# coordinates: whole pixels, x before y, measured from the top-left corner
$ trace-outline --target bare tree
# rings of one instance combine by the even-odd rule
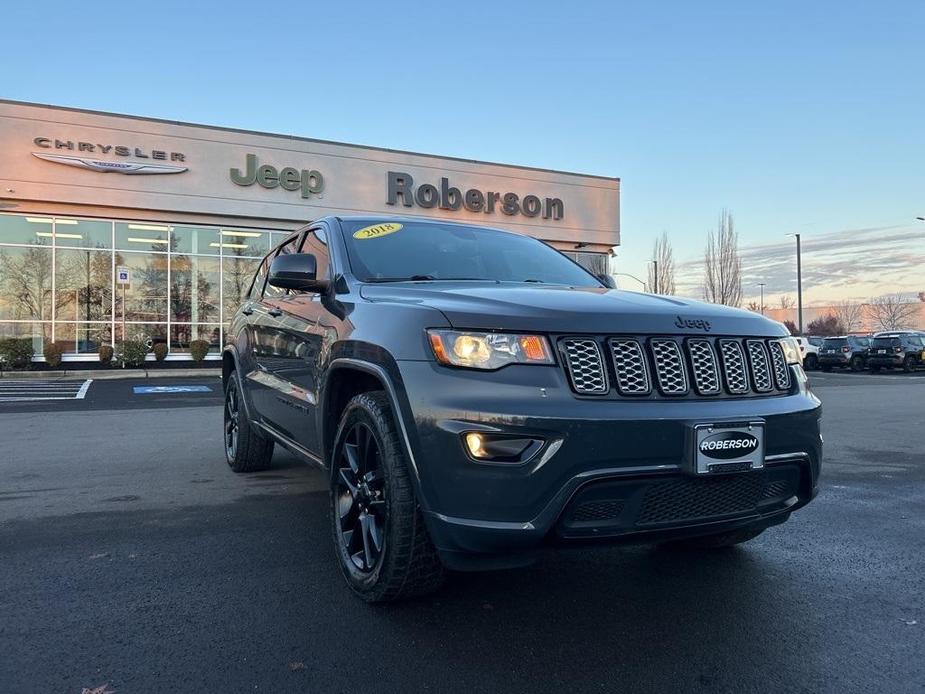
[[[846,300],[835,304],[832,308],[835,316],[846,332],[850,333],[859,330],[864,322],[864,305],[852,302]]]
[[[758,313],[761,312],[761,307],[759,303],[753,300],[746,305],[747,310]]]
[[[780,308],[786,310],[791,309],[795,307],[796,303],[793,297],[788,295],[781,295],[779,298]]]
[[[912,326],[919,313],[919,308],[914,302],[900,294],[891,294],[870,299],[867,306],[868,316],[873,323],[883,330],[894,330],[908,328]]]
[[[705,256],[704,294],[706,301],[739,307],[742,298],[741,261],[738,249],[738,239],[732,214],[724,209],[720,215],[717,228],[708,234]]]
[[[676,290],[673,254],[673,250],[666,231],[662,233],[653,244],[653,259],[657,262],[649,264],[648,277],[649,286],[659,294],[668,295],[674,295]]]

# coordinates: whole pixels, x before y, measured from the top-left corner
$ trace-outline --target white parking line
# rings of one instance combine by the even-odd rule
[[[4,379],[0,383],[0,403],[84,399],[92,382],[92,378],[81,382],[14,380],[9,381]]]

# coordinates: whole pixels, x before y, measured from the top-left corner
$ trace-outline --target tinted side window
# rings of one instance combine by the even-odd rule
[[[315,256],[317,264],[317,277],[320,279],[326,278],[331,280],[330,257],[325,229],[314,229],[307,232],[304,238],[300,251],[302,253],[308,253]]]
[[[270,258],[271,263],[273,258],[278,256],[297,252],[299,237],[295,236],[281,245],[277,253],[273,254]],[[263,294],[263,299],[278,299],[284,297],[289,294],[290,290],[277,288],[267,284]]]
[[[259,300],[262,292],[266,277],[268,265],[268,260],[266,257],[261,263],[255,275],[248,298],[253,301]]]

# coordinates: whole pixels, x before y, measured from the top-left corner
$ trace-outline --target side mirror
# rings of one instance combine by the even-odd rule
[[[602,273],[595,276],[600,281],[607,287],[611,289],[618,289],[614,276],[607,274]]]
[[[314,255],[306,253],[285,254],[274,258],[271,263],[267,283],[277,288],[316,292],[320,292],[325,290],[328,284],[326,280],[318,280],[317,275],[317,261]]]

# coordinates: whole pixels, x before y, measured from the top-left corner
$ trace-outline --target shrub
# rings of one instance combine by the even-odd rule
[[[158,343],[154,345],[152,350],[154,355],[157,362],[162,362],[165,360],[168,353],[168,347],[166,343]]]
[[[48,366],[52,368],[56,368],[60,366],[62,361],[62,356],[66,350],[65,344],[60,342],[53,342],[49,341],[44,344],[43,349],[43,355]]]
[[[2,338],[0,341],[0,358],[7,368],[20,369],[29,368],[34,352],[32,338]]]
[[[846,331],[836,315],[830,313],[820,317],[810,322],[807,328],[808,334],[812,335],[827,336],[844,335]]]
[[[127,340],[120,343],[116,351],[116,359],[122,362],[126,365],[134,367],[139,367],[143,366],[148,349],[144,342],[131,340]]]
[[[193,360],[197,362],[202,362],[205,358],[209,351],[211,346],[209,342],[205,340],[198,339],[190,342],[190,353]]]
[[[100,362],[107,365],[111,363],[113,359],[114,355],[114,350],[112,346],[108,345],[100,345],[98,352]]]
[[[793,321],[786,320],[783,322],[785,326],[789,331],[791,336],[799,336],[799,330]]]

